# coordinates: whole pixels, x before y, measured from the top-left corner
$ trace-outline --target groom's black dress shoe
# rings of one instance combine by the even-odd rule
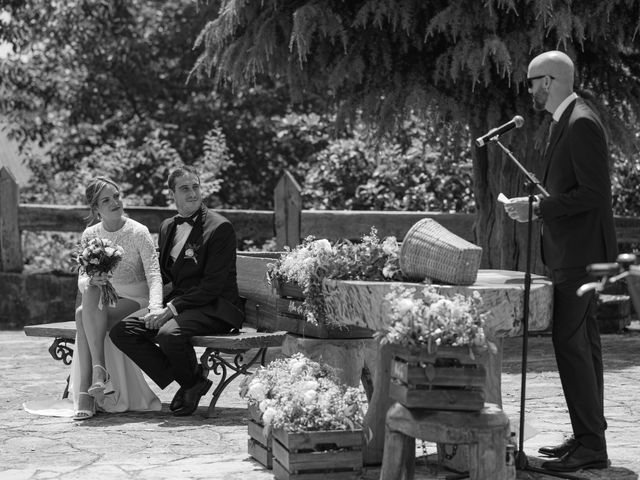
[[[189,388],[184,390],[183,402],[182,407],[174,411],[174,416],[187,416],[193,414],[196,410],[202,396],[205,395],[212,385],[212,381],[205,378],[199,377],[195,385]]]
[[[174,396],[169,406],[169,408],[172,412],[182,408],[184,401],[184,390],[181,386]]]
[[[567,453],[575,446],[576,442],[575,438],[572,436],[564,440],[562,444],[555,446],[546,446],[539,448],[538,452],[543,455],[550,457],[559,458]]]
[[[184,401],[184,395],[185,389],[182,387],[180,387],[174,396],[169,406],[169,410],[173,412],[182,408]],[[202,365],[198,365],[197,372],[198,377],[207,378],[207,376],[204,372]]]
[[[574,472],[581,469],[603,469],[608,467],[609,463],[606,449],[598,450],[589,449],[576,442],[573,448],[560,459],[544,462],[542,468],[548,470],[558,472]]]

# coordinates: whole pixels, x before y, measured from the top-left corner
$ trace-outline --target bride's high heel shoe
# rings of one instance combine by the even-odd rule
[[[113,387],[111,383],[110,375],[104,367],[100,365],[94,365],[93,368],[99,368],[103,370],[105,374],[105,380],[95,382],[90,386],[88,390],[88,394],[93,397],[99,402],[103,400],[104,396],[114,393]]]
[[[88,396],[92,398],[92,407],[90,410],[84,409],[79,409],[75,411],[73,416],[73,420],[79,421],[84,420],[91,418],[95,415],[95,398],[86,392],[79,392],[79,396],[83,395]]]

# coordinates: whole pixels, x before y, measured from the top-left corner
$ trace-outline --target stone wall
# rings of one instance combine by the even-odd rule
[[[74,308],[77,291],[77,275],[61,273],[33,273],[29,274],[7,273],[0,272],[0,329],[19,329],[26,325],[47,323],[74,320]]]

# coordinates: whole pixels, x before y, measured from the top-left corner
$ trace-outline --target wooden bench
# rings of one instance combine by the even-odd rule
[[[256,364],[263,365],[268,347],[280,347],[287,333],[283,331],[271,332],[261,332],[249,327],[243,327],[239,333],[235,333],[212,336],[196,336],[192,338],[191,342],[194,347],[204,347],[205,351],[200,358],[200,363],[207,373],[212,372],[220,377],[219,383],[213,392],[211,400],[208,408],[207,417],[212,416],[218,399],[226,387],[239,375],[251,373],[250,368]],[[76,331],[75,321],[25,326],[24,331],[27,336],[48,337],[53,337],[54,340],[48,351],[55,360],[60,360],[67,365],[71,364]],[[69,377],[63,393],[63,399],[68,396]],[[255,353],[251,352],[249,358],[244,358],[248,351],[258,349]],[[231,354],[233,359],[229,360]]]

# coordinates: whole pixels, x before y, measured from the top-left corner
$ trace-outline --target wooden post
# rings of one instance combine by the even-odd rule
[[[290,172],[286,171],[276,186],[274,193],[274,220],[277,246],[280,251],[285,246],[294,247],[300,243],[302,201],[301,192],[301,188]]]
[[[23,262],[21,248],[21,237],[19,228],[18,217],[19,190],[15,179],[9,169],[4,166],[0,168],[0,272],[21,272],[23,268]]]

